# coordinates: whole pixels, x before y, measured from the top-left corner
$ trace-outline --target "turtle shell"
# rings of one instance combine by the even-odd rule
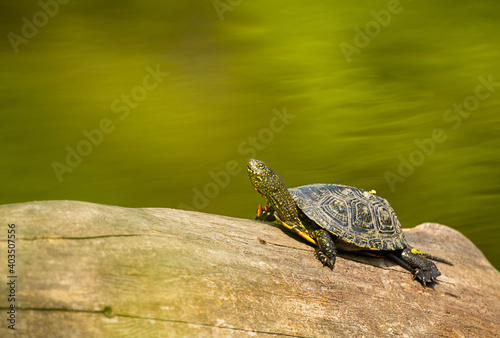
[[[386,200],[367,191],[353,187],[335,184],[312,184],[289,189],[295,202],[305,215],[319,226],[336,235],[342,240],[359,248],[375,250],[397,250],[407,248],[407,243],[403,233],[401,225],[393,209]]]

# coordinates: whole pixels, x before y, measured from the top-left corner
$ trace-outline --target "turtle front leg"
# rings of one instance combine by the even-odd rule
[[[401,253],[401,259],[412,268],[414,269],[414,278],[418,279],[424,286],[428,283],[431,282],[437,283],[436,278],[441,275],[441,273],[433,262],[425,258],[421,255],[412,253],[412,250],[409,248],[405,248]]]
[[[256,218],[254,219],[267,222],[272,222],[276,220],[276,218],[274,215],[274,209],[270,206],[265,206],[259,205],[256,212]]]
[[[277,221],[287,228],[293,231],[308,241],[314,244],[318,244],[311,237],[310,233],[300,222],[296,222],[289,224],[281,221],[277,215],[276,217],[275,211],[273,207],[269,205],[263,207],[260,204],[257,209],[256,215],[255,219],[260,221],[269,222]]]
[[[321,261],[323,265],[333,270],[336,260],[336,254],[335,245],[330,235],[327,231],[323,229],[319,229],[312,232],[312,236],[315,240],[318,246],[315,251],[315,255],[317,259]]]

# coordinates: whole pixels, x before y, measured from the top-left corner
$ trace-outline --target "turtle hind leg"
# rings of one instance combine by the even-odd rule
[[[415,273],[415,269],[412,268],[397,256],[392,253],[388,253],[387,256],[396,263],[408,271],[413,274]]]
[[[316,242],[318,246],[315,251],[315,257],[322,262],[323,266],[327,266],[328,268],[333,269],[335,265],[336,259],[336,254],[335,245],[330,235],[327,231],[323,229],[313,231],[313,237]]]
[[[433,262],[427,259],[420,254],[414,253],[412,249],[408,248],[404,248],[401,253],[401,260],[414,270],[413,274],[415,278],[419,280],[424,286],[428,283],[437,283],[436,278],[441,275],[441,273]]]

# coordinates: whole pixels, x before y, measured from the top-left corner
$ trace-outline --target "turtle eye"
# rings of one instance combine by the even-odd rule
[[[264,168],[264,164],[259,162],[258,164],[257,162],[257,167],[261,169]]]

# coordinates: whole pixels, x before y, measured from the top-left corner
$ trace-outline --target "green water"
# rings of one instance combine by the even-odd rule
[[[425,222],[439,222],[455,228],[471,239],[498,269],[500,257],[496,251],[500,235],[498,216],[500,148],[500,4],[496,1],[463,2],[458,5],[453,1],[359,1],[352,5],[345,2],[236,0],[214,7],[214,1],[117,1],[104,3],[95,1],[59,3],[47,0],[43,8],[39,2],[2,4],[0,63],[1,164],[1,204],[43,200],[67,199],[133,207],[160,207],[183,208],[253,219],[256,205],[265,201],[251,188],[243,166],[249,157],[259,158],[280,174],[289,187],[312,183],[339,183],[376,191],[391,202],[405,228]]]

